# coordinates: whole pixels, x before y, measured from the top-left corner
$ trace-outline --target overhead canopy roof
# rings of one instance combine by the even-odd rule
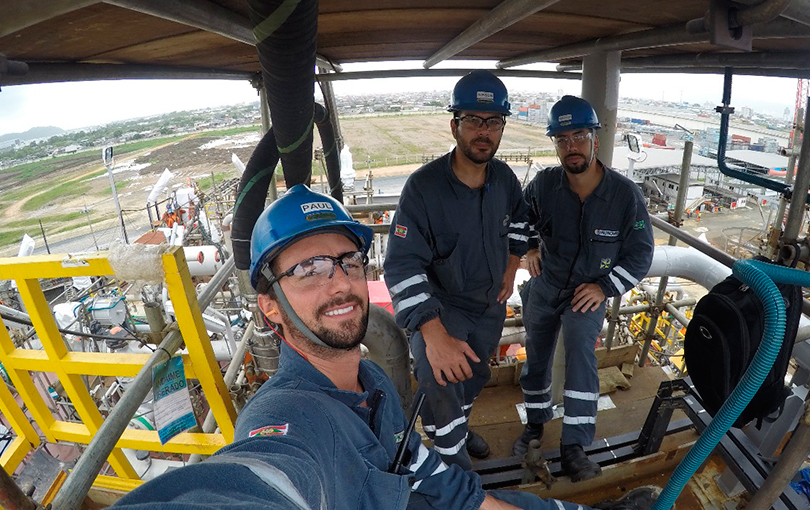
[[[735,15],[738,23],[752,27],[751,53],[710,44],[708,0],[632,0],[321,0],[319,9],[318,48],[321,65],[366,61],[423,60],[427,68],[446,58],[498,60],[501,68],[532,62],[555,62],[569,64],[565,69],[576,70],[582,56],[597,50],[623,50],[623,71],[717,72],[727,64],[746,74],[810,77],[810,0],[768,0],[749,9],[760,0],[746,0]],[[141,77],[182,77],[243,78],[260,71],[245,0],[3,0],[0,4],[0,50],[9,60],[27,62],[31,68],[25,76],[0,76],[0,85],[86,79]]]

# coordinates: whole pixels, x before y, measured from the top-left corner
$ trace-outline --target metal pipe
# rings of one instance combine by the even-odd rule
[[[729,13],[729,22],[730,28],[735,28],[752,25],[766,23],[775,19],[781,15],[787,8],[793,0],[766,0],[758,4],[747,8],[732,10]]]
[[[343,149],[344,143],[340,124],[340,120],[336,105],[337,103],[333,87],[330,82],[322,82],[320,85],[326,109],[329,115],[330,121],[333,127],[337,151],[339,152]],[[322,66],[318,66],[318,74],[329,74],[329,69]]]
[[[394,203],[371,203],[373,204],[350,205],[345,206],[350,213],[386,212],[384,211],[396,210],[398,204]]]
[[[805,52],[778,53],[774,52],[754,52],[750,53],[717,53],[677,54],[630,58],[622,60],[621,67],[652,68],[658,67],[681,68],[709,67],[711,68],[734,67],[736,72],[739,68],[749,68],[798,69],[806,71],[810,66],[810,56]],[[578,70],[582,65],[560,65],[557,70]]]
[[[27,74],[20,76],[5,76],[2,85],[6,86],[30,84],[81,81],[91,81],[133,79],[218,79],[247,80],[253,77],[256,73],[205,68],[185,67],[177,67],[142,64],[106,64],[84,63],[38,63],[34,62],[28,64],[29,70]]]
[[[262,83],[263,81],[260,73],[257,80],[260,98],[260,105],[262,132],[263,137],[270,129],[270,114],[266,90]],[[268,189],[266,201],[271,203],[278,199],[278,192],[275,169],[274,169],[270,179],[270,183]]]
[[[237,346],[236,350],[224,376],[225,387],[230,388],[233,384],[242,365],[244,359],[248,344],[253,335],[255,328],[255,322],[251,320]],[[206,433],[210,433],[214,431],[216,427],[216,422],[212,411],[209,409],[202,426],[202,432]],[[200,462],[205,457],[199,454],[192,454],[189,458],[187,464],[192,464]]]
[[[791,148],[785,178],[785,183],[788,187],[792,184],[794,177],[794,170],[796,166],[797,154],[795,148],[799,143],[803,129],[802,126],[795,126],[793,132],[790,148]],[[782,223],[785,218],[785,212],[788,201],[786,196],[782,195],[780,198],[776,216],[772,227],[772,231],[778,230],[781,235],[782,229]],[[774,251],[770,254],[771,259],[775,253],[777,248],[776,243],[779,237],[773,236],[774,240],[770,248]],[[799,119],[804,118],[804,110],[800,108],[796,115]]]
[[[608,351],[612,348],[612,344],[615,333],[615,329],[618,321],[622,295],[617,295],[612,298],[608,327],[605,339],[605,346]]]
[[[184,342],[179,330],[175,329],[168,333],[159,346],[140,370],[122,397],[104,421],[85,451],[81,456],[62,487],[55,497],[52,508],[56,510],[73,510],[79,508],[103,465],[128,425],[138,408],[143,402],[152,386],[151,376],[153,367],[168,360]],[[233,271],[235,266],[233,255],[225,261],[223,265],[197,297],[200,310],[207,308],[217,292]]]
[[[581,92],[581,97],[589,102],[595,110],[602,127],[598,132],[599,139],[605,143],[600,144],[598,153],[599,161],[610,167],[613,166],[614,137],[616,133],[620,77],[619,64],[621,60],[621,52],[616,51],[612,52],[601,52],[586,56],[583,60],[583,74]]]
[[[639,359],[638,366],[642,367],[646,364],[646,359],[648,355],[658,322],[661,307],[666,288],[666,282],[667,278],[663,277],[660,282],[664,284],[659,286],[655,301],[655,307],[651,307],[648,327],[645,333],[645,341]]]
[[[665,305],[665,309],[671,313],[675,319],[685,327],[689,325],[690,320],[676,307],[674,303],[669,303]]]
[[[790,440],[780,456],[778,462],[768,475],[764,482],[753,496],[751,500],[746,506],[746,510],[768,510],[777,501],[786,487],[791,490],[788,484],[800,469],[810,450],[810,407],[805,403],[805,412]]]
[[[723,104],[717,107],[716,111],[721,113],[720,134],[717,155],[718,166],[721,172],[725,175],[781,193],[787,192],[788,188],[784,183],[733,169],[726,164],[726,148],[728,137],[728,131],[730,120],[730,116],[734,109],[730,107],[732,83],[733,68],[726,68],[725,73],[723,96]],[[810,145],[810,141],[805,140],[806,143]],[[804,192],[806,195],[806,186]]]
[[[684,147],[681,170],[674,214],[674,222],[675,226],[679,226],[683,214],[688,187],[689,176],[693,145],[692,140],[687,140]],[[643,367],[647,357],[655,331],[663,299],[668,283],[668,276],[664,275],[660,279],[656,295],[654,312],[650,314],[650,324],[647,331],[644,345],[638,365]],[[674,236],[670,235],[668,242],[668,246],[676,246],[677,240]],[[655,318],[655,324],[652,323]]]
[[[560,0],[505,0],[487,14],[478,20],[424,61],[422,65],[427,69],[455,55],[486,38],[543,9],[558,2]]]
[[[671,73],[706,74],[724,74],[725,68],[716,68],[712,67],[702,68],[698,67],[686,68],[656,67],[642,67],[622,64],[621,69],[622,73],[649,73],[653,72],[661,74]],[[807,70],[788,69],[742,68],[734,72],[738,75],[773,77],[778,77],[802,79],[806,79],[808,75]]]
[[[802,143],[791,201],[782,242],[786,244],[794,243],[797,238],[805,215],[805,206],[808,198],[807,193],[810,186],[810,136],[806,136],[807,130],[807,126],[810,125],[810,108],[807,108],[804,119],[805,133]]]
[[[714,247],[682,230],[655,216],[650,216],[651,223],[657,228],[714,259],[730,268],[735,263],[736,259],[730,255]]]
[[[8,510],[35,510],[37,506],[17,485],[11,477],[4,469],[0,468],[0,508]]]
[[[316,79],[320,82],[328,82],[349,80],[395,78],[428,77],[452,77],[463,76],[476,69],[468,68],[454,68],[452,69],[404,69],[348,72],[323,74],[316,75]],[[518,70],[492,69],[493,74],[500,77],[548,78],[557,79],[581,79],[581,75],[577,73],[564,73],[552,71]]]

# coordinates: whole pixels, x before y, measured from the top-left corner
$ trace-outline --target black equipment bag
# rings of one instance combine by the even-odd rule
[[[739,382],[753,359],[762,339],[764,331],[764,309],[754,291],[732,276],[713,287],[698,303],[686,332],[684,344],[685,360],[688,372],[707,412],[714,416],[725,402]],[[798,328],[802,304],[801,286],[776,284],[784,299],[787,317],[785,333],[781,348],[772,368],[758,391],[732,426],[741,427],[756,419],[758,428],[765,417],[781,408],[790,392],[784,382]]]

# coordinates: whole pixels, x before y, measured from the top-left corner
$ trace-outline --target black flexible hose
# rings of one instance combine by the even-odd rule
[[[315,57],[317,41],[318,0],[248,0],[249,12],[254,31],[272,123],[282,163],[285,181],[288,189],[297,184],[309,184],[311,177],[314,101]]]
[[[232,229],[232,245],[235,265],[238,270],[248,270],[250,266],[250,243],[253,227],[263,210],[269,187],[277,164],[279,160],[279,153],[274,133],[275,129],[271,128],[264,136],[257,145],[247,165],[237,189],[237,198],[234,207]]]

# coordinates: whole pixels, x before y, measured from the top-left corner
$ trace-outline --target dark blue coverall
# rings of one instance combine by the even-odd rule
[[[520,379],[529,423],[544,423],[552,419],[551,398],[551,369],[556,339],[561,325],[565,344],[565,375],[562,444],[588,446],[594,439],[599,385],[594,347],[605,316],[605,301],[595,311],[573,312],[571,302],[576,287],[583,283],[597,283],[606,297],[620,296],[635,286],[647,273],[653,257],[653,234],[643,196],[635,183],[605,166],[602,181],[583,203],[569,186],[564,168],[558,166],[540,171],[526,188],[524,194],[529,206],[530,248],[541,247],[542,275],[531,280],[523,313],[526,330],[527,361],[522,370]]]
[[[235,442],[202,463],[167,472],[126,495],[114,508],[130,510],[254,509],[335,510],[477,510],[486,495],[478,475],[443,463],[436,453],[424,446],[417,431],[403,439],[407,421],[393,385],[380,367],[366,360],[360,362],[359,377],[365,393],[338,390],[327,377],[286,344],[282,344],[279,372],[250,399],[240,413],[236,423]],[[533,510],[571,510],[585,507],[555,500],[543,500],[532,494],[509,491],[492,491],[492,496],[522,508]],[[388,473],[401,440],[409,442],[401,475]]]
[[[523,256],[528,248],[527,206],[523,198],[519,182],[507,164],[494,158],[487,164],[485,185],[479,189],[471,189],[460,181],[452,171],[452,152],[423,166],[411,175],[405,185],[391,227],[384,265],[386,282],[392,298],[398,326],[412,330],[410,342],[415,364],[415,375],[427,397],[421,415],[424,428],[443,460],[470,469],[471,462],[465,447],[472,404],[490,378],[489,359],[495,351],[502,333],[506,307],[495,300],[501,288],[509,255]],[[481,361],[477,364],[470,361],[473,377],[459,384],[437,385],[425,351],[426,346],[419,326],[438,316],[450,335],[468,343]]]

